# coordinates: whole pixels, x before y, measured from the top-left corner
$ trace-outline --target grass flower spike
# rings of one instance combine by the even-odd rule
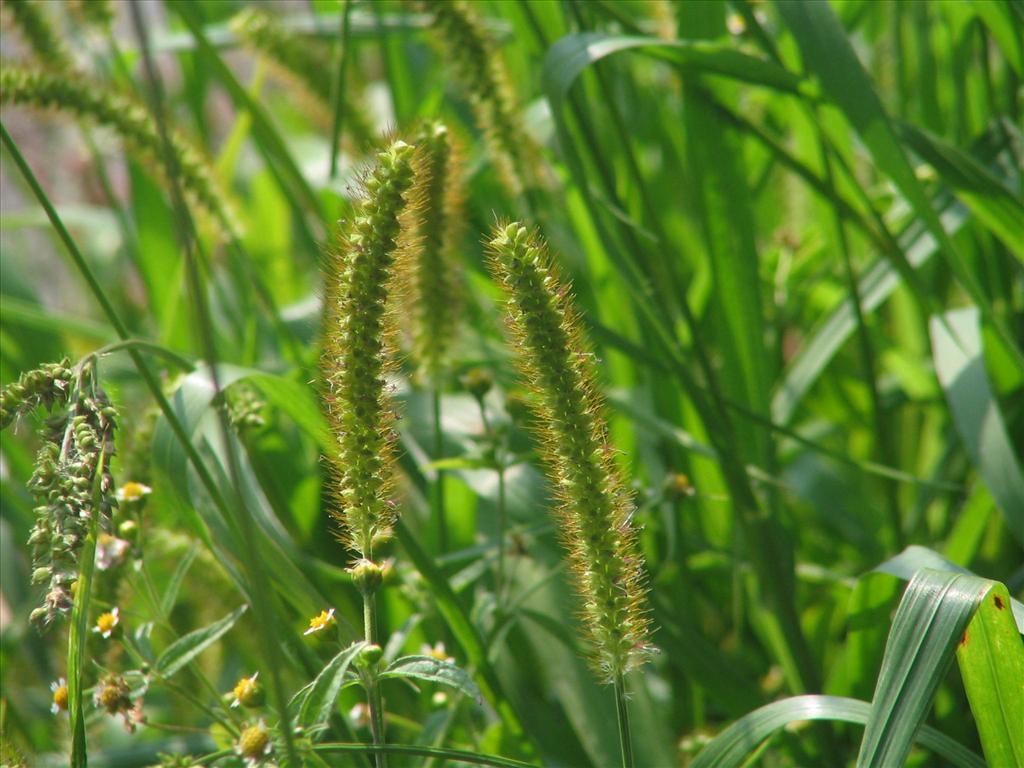
[[[105,525],[116,502],[108,460],[113,454],[117,414],[104,392],[93,379],[94,369],[81,367],[71,370],[65,360],[24,374],[0,393],[0,426],[6,427],[19,417],[40,406],[50,409],[61,406],[64,411],[47,420],[40,432],[43,442],[37,453],[29,488],[35,499],[35,522],[29,538],[33,560],[32,584],[47,584],[43,604],[32,612],[31,619],[38,624],[46,624],[69,611],[73,603],[71,588],[79,573],[79,555],[93,520]]]
[[[283,74],[314,96],[321,106],[330,106],[333,101],[331,72],[334,68],[330,50],[318,40],[307,36],[302,36],[288,29],[270,14],[249,6],[236,14],[230,21],[231,29],[249,46],[274,65],[275,70]],[[355,107],[350,95],[342,106],[347,130],[361,142],[369,139],[376,134],[367,118],[365,110]]]
[[[324,397],[328,418],[335,437],[334,473],[335,491],[347,544],[363,559],[372,560],[374,538],[389,535],[395,514],[390,498],[394,415],[389,407],[384,377],[390,359],[386,307],[393,264],[396,258],[407,194],[413,180],[413,147],[399,140],[378,155],[378,165],[364,182],[366,195],[330,260],[326,301],[326,325],[323,361],[325,385]]]
[[[530,164],[526,155],[531,144],[522,127],[510,94],[507,78],[499,55],[469,3],[458,0],[421,0],[420,5],[434,14],[434,26],[438,33],[437,40],[443,45],[445,57],[451,61],[456,76],[466,90],[480,127],[486,135],[493,159],[501,175],[513,193],[520,193],[527,181],[524,177]]]
[[[164,156],[162,138],[146,107],[132,97],[95,83],[86,88],[82,87],[82,78],[87,76],[75,72],[59,73],[37,68],[24,67],[4,61],[0,73],[0,105],[23,105],[67,111],[114,130],[131,148],[139,153],[148,161],[161,161]],[[215,180],[212,168],[202,154],[179,132],[170,132],[170,143],[176,172],[189,199],[211,214],[220,228],[230,235],[237,233],[236,217],[226,202],[224,193]]]
[[[459,192],[450,136],[446,127],[438,121],[427,125],[417,134],[417,144],[422,154],[422,180],[423,208],[418,227],[419,241],[412,269],[412,287],[413,335],[412,356],[425,380],[434,381],[443,368],[448,350],[454,337],[458,307],[457,302],[457,285],[452,256],[460,205]]]
[[[52,5],[38,0],[6,0],[4,5],[10,12],[21,33],[41,64],[52,70],[71,70],[75,66],[68,50],[49,15],[49,11]]]
[[[583,602],[582,614],[596,669],[607,682],[620,681],[623,674],[643,663],[649,654],[649,623],[643,607],[645,591],[641,556],[630,519],[633,507],[626,487],[615,464],[602,414],[603,404],[597,392],[592,357],[587,351],[567,287],[562,284],[542,244],[517,223],[499,227],[490,244],[491,266],[506,293],[509,324],[517,348],[520,369],[535,392],[538,428],[543,438],[549,473],[560,501],[561,536],[567,549],[575,583]]]
[[[39,368],[24,373],[13,383],[0,390],[0,429],[6,428],[19,417],[38,407],[43,406],[48,410],[56,404],[65,402],[70,394],[73,374],[69,360],[65,358],[62,362],[45,364]]]

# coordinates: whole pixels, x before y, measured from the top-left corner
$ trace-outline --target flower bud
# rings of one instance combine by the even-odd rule
[[[480,368],[474,368],[465,373],[461,380],[464,387],[471,395],[479,401],[483,399],[493,386],[493,377],[487,370]]]
[[[383,649],[378,645],[372,644],[363,648],[359,653],[355,661],[356,666],[361,669],[368,669],[377,665],[383,655]]]
[[[360,559],[356,564],[349,569],[353,582],[362,595],[367,597],[371,596],[377,592],[381,585],[383,580],[383,573],[381,567],[371,561],[364,559]]]

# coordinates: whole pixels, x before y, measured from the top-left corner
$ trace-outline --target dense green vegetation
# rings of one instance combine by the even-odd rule
[[[0,761],[3,765],[580,766],[1024,766],[1024,249],[1024,3],[1004,2],[561,0],[311,0],[307,2],[8,0],[3,1],[0,421]]]

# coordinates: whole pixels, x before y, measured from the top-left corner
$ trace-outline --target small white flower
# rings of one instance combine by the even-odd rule
[[[259,672],[257,671],[250,677],[244,677],[239,680],[233,690],[234,698],[230,705],[233,709],[241,705],[250,706],[257,706],[261,697],[261,688],[258,682],[258,676]]]
[[[92,631],[100,634],[104,639],[108,639],[112,636],[119,626],[120,622],[118,607],[114,607],[110,612],[104,613],[98,617],[97,622]]]
[[[349,719],[353,726],[357,728],[370,726],[370,714],[369,709],[365,703],[360,702],[353,706],[348,715]]]
[[[445,646],[443,641],[439,641],[432,646],[428,644],[423,644],[420,649],[421,655],[428,656],[437,660],[449,663],[454,663],[456,659],[447,655]]]
[[[50,687],[52,694],[51,712],[55,715],[68,710],[69,704],[69,692],[66,679],[62,677],[55,682],[51,682]]]
[[[128,541],[109,534],[104,533],[98,537],[96,553],[96,566],[101,570],[108,570],[121,564],[131,545]]]
[[[153,491],[150,487],[141,483],[130,481],[125,483],[117,490],[115,495],[118,501],[125,502],[133,502],[141,500],[144,496],[148,495]]]
[[[270,734],[265,722],[261,719],[254,725],[246,727],[241,733],[235,747],[235,752],[243,758],[247,768],[253,768],[262,764],[271,753],[273,748]]]

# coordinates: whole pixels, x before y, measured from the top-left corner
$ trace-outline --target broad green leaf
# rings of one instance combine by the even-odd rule
[[[806,695],[780,700],[764,706],[737,720],[711,741],[691,764],[689,768],[731,768],[746,765],[747,758],[762,742],[776,732],[790,725],[811,720],[824,720],[864,724],[868,721],[872,706],[865,701],[842,697],[818,695]],[[963,768],[985,768],[985,763],[971,751],[929,726],[923,726],[915,737],[918,743],[939,755],[951,764]],[[893,767],[902,763],[890,763]]]
[[[903,765],[918,730],[931,707],[933,696],[953,659],[955,648],[977,607],[989,592],[993,583],[972,575],[922,569],[917,572],[904,593],[893,621],[857,761],[857,768],[874,768]]]
[[[330,660],[308,687],[304,697],[302,698],[297,721],[305,727],[326,724],[335,708],[336,701],[351,663],[366,644],[364,641],[358,641],[343,649]]]
[[[990,766],[1024,766],[1024,642],[1011,615],[1010,598],[1005,586],[997,583],[988,592],[957,647],[957,657],[965,688],[979,733],[984,753]]]
[[[943,320],[933,316],[930,329],[936,373],[943,388],[959,434],[969,457],[1005,518],[1007,526],[1020,543],[1024,543],[1024,475],[985,368],[979,312],[972,307],[946,312]]]
[[[186,634],[170,645],[160,656],[154,666],[154,671],[162,677],[169,678],[186,666],[204,650],[218,640],[232,628],[237,621],[247,610],[247,606],[243,605],[220,620],[208,626]]]
[[[390,664],[380,675],[380,679],[393,679],[408,678],[432,682],[455,688],[472,697],[480,706],[484,702],[481,692],[468,673],[453,663],[428,656],[413,655],[399,658]]]

